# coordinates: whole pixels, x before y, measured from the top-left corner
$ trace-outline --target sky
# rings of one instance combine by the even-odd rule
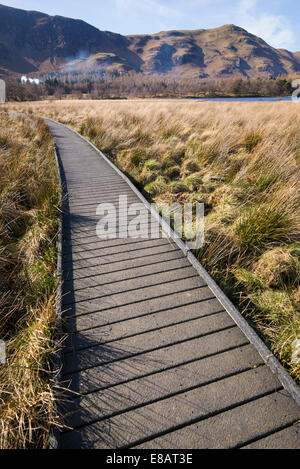
[[[300,51],[300,30],[299,26],[300,12],[300,2],[293,0],[84,0],[43,0],[43,3],[39,0],[1,0],[5,5],[23,9],[40,11],[53,15],[60,15],[83,20],[102,30],[107,30],[122,34],[148,34],[171,29],[203,29],[216,27],[231,23],[243,27],[248,31],[261,37],[273,47],[283,48],[293,51]]]

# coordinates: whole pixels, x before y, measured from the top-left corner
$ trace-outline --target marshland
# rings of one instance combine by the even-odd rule
[[[265,103],[219,103],[163,100],[93,101],[64,100],[9,104],[9,110],[50,117],[72,127],[88,138],[141,188],[149,199],[156,202],[205,202],[205,245],[195,253],[200,261],[298,383],[300,383],[300,364],[292,361],[293,343],[300,334],[300,162],[300,106],[291,102]],[[51,388],[51,358],[55,348],[53,330],[55,326],[54,299],[56,284],[55,277],[58,187],[52,140],[43,121],[29,118],[13,117],[1,112],[0,147],[1,187],[0,227],[1,323],[8,346],[8,365],[1,369],[0,385],[6,390],[1,403],[1,435],[7,442],[1,446],[15,446],[38,437],[42,447],[54,406]]]
[[[59,199],[59,188],[56,164],[54,159],[52,138],[46,125],[43,120],[11,116],[5,112],[1,114],[0,141],[0,337],[5,341],[7,350],[7,362],[0,366],[0,448],[5,449],[27,448],[31,447],[47,448],[49,440],[49,429],[55,417],[55,406],[52,389],[53,378],[52,369],[52,362],[57,345],[54,340],[56,324],[56,240],[58,224],[57,212]]]

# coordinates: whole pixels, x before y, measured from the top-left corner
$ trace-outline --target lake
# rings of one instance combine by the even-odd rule
[[[292,97],[228,97],[220,98],[222,97],[219,97],[215,98],[182,98],[185,99],[201,101],[209,101],[214,102],[212,101],[225,102],[272,102],[289,101],[293,101]]]

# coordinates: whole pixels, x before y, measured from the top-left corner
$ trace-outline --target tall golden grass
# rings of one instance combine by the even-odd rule
[[[37,103],[12,107],[52,117],[75,128],[89,138],[123,170],[131,175],[138,185],[142,186],[155,201],[206,202],[206,244],[195,254],[258,331],[275,354],[289,370],[296,380],[300,383],[300,365],[292,362],[292,342],[300,336],[300,240],[299,197],[300,155],[300,106],[293,103],[210,103],[183,101],[69,101]]]
[[[46,448],[48,444],[50,426],[55,416],[52,383],[51,363],[56,347],[53,337],[56,326],[55,300],[56,284],[56,254],[57,208],[59,192],[57,172],[53,151],[53,141],[44,121],[30,118],[13,117],[1,112],[0,117],[0,305],[0,338],[6,342],[7,350],[7,363],[0,366],[0,449],[37,448]]]

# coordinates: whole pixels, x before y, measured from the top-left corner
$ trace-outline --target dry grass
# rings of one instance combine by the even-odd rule
[[[254,325],[265,341],[298,382],[300,382],[300,366],[293,363],[291,345],[296,337],[300,338],[299,281],[300,247],[299,190],[300,162],[299,107],[293,103],[203,103],[183,101],[138,101],[86,101],[35,103],[30,105],[32,112],[50,116],[74,127],[90,139],[113,159],[119,167],[131,175],[140,186],[144,187],[155,201],[204,201],[206,205],[206,244],[196,254],[212,275]],[[16,108],[28,111],[27,104]]]
[[[1,113],[0,143],[0,336],[7,344],[7,363],[0,366],[0,449],[30,448],[46,448],[48,444],[49,430],[54,414],[54,401],[51,387],[52,383],[51,362],[56,346],[53,340],[53,335],[56,325],[55,301],[56,283],[56,248],[58,189],[58,183],[56,165],[53,153],[53,142],[47,127],[42,120],[20,118]]]

